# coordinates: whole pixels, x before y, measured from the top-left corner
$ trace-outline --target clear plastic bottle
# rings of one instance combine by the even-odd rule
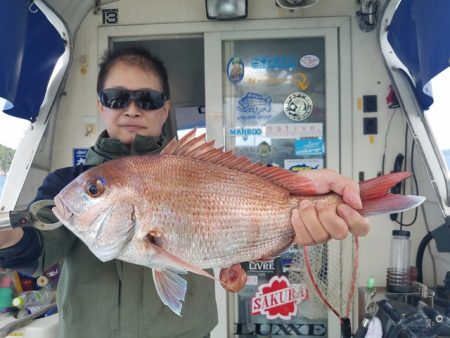
[[[36,290],[23,292],[22,294],[17,297],[13,299],[12,305],[19,308],[38,306],[43,305],[48,305],[54,301],[54,292],[46,289],[42,289],[40,290]]]
[[[391,292],[410,292],[411,288],[410,267],[410,250],[411,246],[410,237],[410,232],[402,230],[395,230],[392,232],[391,249],[390,266],[387,271],[387,290]]]

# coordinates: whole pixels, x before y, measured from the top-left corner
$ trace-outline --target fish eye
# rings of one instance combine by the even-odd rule
[[[90,196],[96,198],[96,197],[100,197],[104,192],[104,185],[102,181],[98,179],[95,179],[88,181],[85,186],[85,192]]]

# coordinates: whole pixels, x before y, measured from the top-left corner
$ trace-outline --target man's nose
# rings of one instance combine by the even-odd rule
[[[125,114],[131,117],[135,117],[141,115],[141,111],[139,107],[137,105],[135,101],[136,100],[130,100],[128,106],[125,111]]]

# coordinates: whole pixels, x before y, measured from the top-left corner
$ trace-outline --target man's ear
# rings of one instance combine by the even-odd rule
[[[170,100],[166,100],[163,107],[166,115],[165,118],[166,121],[168,118],[171,107],[171,102]]]
[[[97,97],[96,103],[97,105],[98,112],[102,112],[104,109],[104,107],[101,103],[99,98]]]
[[[97,108],[99,115],[102,120],[104,120],[105,110],[105,108],[101,103],[98,97],[97,99]]]

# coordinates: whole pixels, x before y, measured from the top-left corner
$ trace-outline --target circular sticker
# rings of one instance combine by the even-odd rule
[[[318,66],[320,62],[320,60],[318,56],[310,54],[311,55],[304,55],[300,60],[300,64],[305,68],[314,68]]]
[[[265,141],[264,141],[257,145],[257,153],[259,157],[267,157],[272,153],[272,149],[270,144]]]
[[[229,61],[227,65],[227,74],[229,81],[233,83],[237,83],[241,81],[243,79],[244,75],[244,64],[239,57],[234,57],[229,60]]]
[[[287,117],[294,121],[301,121],[307,119],[311,115],[313,108],[313,102],[309,96],[302,92],[294,92],[287,97],[284,103],[284,110]]]

